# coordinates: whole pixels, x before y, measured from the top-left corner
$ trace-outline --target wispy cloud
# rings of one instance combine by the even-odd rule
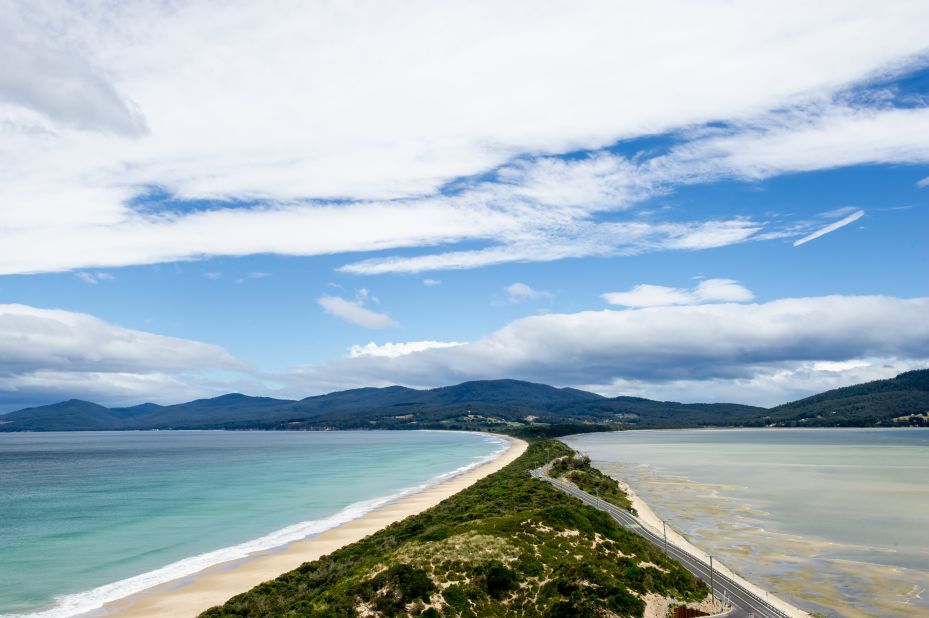
[[[398,323],[392,319],[387,314],[374,311],[364,306],[362,299],[350,300],[336,296],[325,295],[318,298],[317,302],[328,314],[343,320],[349,323],[371,329],[378,329],[399,327]]]
[[[422,280],[423,285],[429,287],[441,285],[442,281],[437,279],[431,278],[426,278]]]
[[[96,285],[103,281],[110,281],[115,279],[114,275],[104,272],[92,272],[80,271],[74,274],[79,279],[85,283],[92,285]]]
[[[246,2],[217,5],[146,3],[115,15],[102,5],[14,4],[0,31],[0,49],[15,61],[0,66],[1,203],[11,205],[0,213],[0,274],[89,269],[258,253],[303,255],[420,250],[431,255],[400,255],[346,265],[349,272],[405,272],[584,256],[699,249],[773,236],[762,217],[750,211],[721,220],[670,212],[662,219],[642,220],[632,210],[642,201],[688,184],[728,178],[745,179],[864,163],[926,162],[929,158],[929,108],[848,105],[848,89],[860,90],[867,80],[924,65],[929,9],[917,2],[861,19],[858,5],[837,1],[817,3],[816,9],[768,4],[772,18],[760,26],[758,6],[725,6],[727,19],[683,1],[675,6],[592,3],[583,9],[546,2],[529,23],[520,10],[499,12],[494,4],[417,6],[371,2],[358,5],[289,4],[285,19]],[[672,134],[680,145],[664,155],[618,156],[602,149],[638,136]],[[572,49],[552,48],[550,40],[571,40],[583,31],[588,44]],[[178,202],[211,201],[212,208],[177,209]],[[655,45],[653,23],[660,23],[668,44]],[[159,187],[169,199],[144,201],[151,187]],[[192,102],[178,115],[175,98],[180,91]],[[453,81],[454,75],[475,75],[465,90]],[[473,251],[445,250],[461,241],[480,248]],[[370,95],[391,83],[389,100]],[[436,38],[449,22],[457,24],[453,35]],[[668,104],[687,92],[688,105]],[[550,83],[570,84],[553,93]],[[699,47],[701,63],[689,62]]]
[[[816,239],[852,223],[864,216],[864,211],[859,210],[839,220],[817,230],[795,241],[792,246],[799,246]]]
[[[244,275],[235,281],[236,284],[241,284],[249,280],[259,279],[263,279],[271,276],[271,273],[263,272],[249,272]]]
[[[922,188],[929,187],[929,177],[926,177],[916,183],[917,188]]]

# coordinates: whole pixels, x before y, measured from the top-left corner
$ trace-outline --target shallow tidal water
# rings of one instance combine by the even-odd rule
[[[729,567],[802,608],[832,616],[867,617],[877,616],[898,617],[929,616],[929,429],[760,429],[756,430],[664,430],[588,434],[564,439],[570,446],[589,455],[595,465],[608,474],[628,482],[653,509],[697,545],[719,557]]]
[[[504,448],[501,439],[469,433],[392,431],[274,432],[164,431],[150,432],[0,433],[0,617],[23,615],[56,618],[80,614],[107,602],[212,565],[281,546],[357,517],[375,507],[484,460]]]

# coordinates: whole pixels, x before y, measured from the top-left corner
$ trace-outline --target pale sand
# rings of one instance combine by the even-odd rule
[[[510,441],[510,447],[494,460],[412,495],[387,504],[343,525],[328,530],[306,540],[295,542],[280,551],[229,564],[212,567],[191,578],[158,586],[139,594],[108,604],[104,607],[106,616],[117,616],[121,618],[164,617],[180,618],[196,616],[202,612],[262,583],[368,536],[393,523],[426,510],[512,462],[526,450],[528,444],[521,440],[500,436]]]
[[[808,613],[790,604],[758,586],[746,580],[715,559],[713,560],[714,569],[737,582],[760,598],[766,598],[770,604],[794,618],[810,618]],[[632,502],[633,508],[637,511],[639,520],[658,534],[662,535],[662,521],[642,498],[638,496],[630,486],[621,480],[616,480],[628,495]],[[708,554],[691,543],[675,530],[668,526],[666,530],[669,543],[681,548],[708,563],[709,559]]]

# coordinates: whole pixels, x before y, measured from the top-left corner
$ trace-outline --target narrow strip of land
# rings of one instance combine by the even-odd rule
[[[503,468],[525,452],[528,443],[518,439],[501,436],[510,442],[510,448],[491,461],[412,495],[387,504],[359,518],[303,541],[293,543],[280,551],[234,563],[212,567],[189,579],[178,582],[171,582],[105,606],[106,615],[122,618],[183,618],[197,616],[202,612],[258,585],[361,539],[391,524],[428,509],[481,479]]]
[[[787,606],[782,609],[754,593],[746,586],[727,575],[714,570],[711,577],[710,565],[705,561],[672,542],[667,543],[667,553],[688,570],[708,584],[713,580],[714,593],[719,597],[724,597],[733,608],[732,612],[727,614],[727,618],[791,618],[808,615],[800,610]],[[662,535],[648,527],[631,513],[581,490],[575,486],[558,479],[554,479],[545,474],[543,467],[531,472],[532,476],[540,480],[547,482],[587,504],[608,513],[620,524],[661,548],[665,548],[665,541]],[[788,605],[781,600],[779,605]]]

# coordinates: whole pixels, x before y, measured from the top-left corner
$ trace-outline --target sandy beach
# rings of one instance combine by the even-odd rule
[[[116,616],[121,618],[166,617],[180,618],[192,617],[262,583],[359,540],[391,524],[427,509],[509,464],[526,450],[527,444],[521,440],[500,436],[510,441],[510,447],[494,460],[409,496],[393,501],[356,519],[307,539],[293,543],[280,550],[246,559],[209,568],[194,576],[155,587],[138,594],[105,605],[103,609],[87,616]]]

